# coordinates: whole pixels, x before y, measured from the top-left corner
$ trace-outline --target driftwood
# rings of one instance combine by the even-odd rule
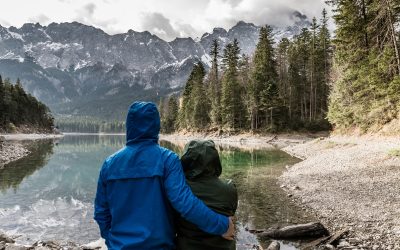
[[[334,244],[346,234],[348,233],[348,230],[345,229],[334,234],[326,237],[323,237],[314,241],[309,243],[301,248],[303,250],[313,249],[318,246],[324,244]]]
[[[343,230],[338,232],[331,236],[331,237],[327,242],[327,244],[332,244],[337,243],[338,240],[342,238],[342,237],[348,233],[348,230],[346,229]]]
[[[271,228],[264,231],[263,232],[257,231],[257,234],[262,237],[265,237],[275,239],[287,239],[310,238],[316,238],[329,235],[329,231],[319,222],[315,222],[313,223],[292,225],[281,228]]]
[[[280,250],[280,243],[276,241],[273,241],[267,248],[266,250]]]

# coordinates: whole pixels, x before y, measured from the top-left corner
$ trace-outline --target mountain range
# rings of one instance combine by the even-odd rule
[[[242,54],[253,55],[258,39],[260,27],[253,24],[240,21],[230,29],[214,28],[212,32],[206,33],[200,38],[177,38],[169,43],[147,31],[141,32],[130,30],[126,33],[113,35],[106,34],[103,30],[76,22],[68,23],[52,23],[47,26],[43,26],[38,23],[26,23],[21,28],[0,26],[0,76],[9,77],[14,83],[18,77],[27,91],[49,106],[52,111],[57,114],[87,115],[100,117],[104,119],[121,119],[127,106],[134,100],[143,100],[156,101],[159,97],[178,92],[182,89],[193,66],[197,61],[202,61],[207,69],[210,65],[210,58],[208,54],[211,44],[214,39],[218,40],[222,48],[237,37]],[[284,37],[291,37],[299,33],[302,28],[308,27],[310,23],[307,17],[298,12],[292,13],[293,25],[285,28],[275,28],[275,37],[277,41]]]

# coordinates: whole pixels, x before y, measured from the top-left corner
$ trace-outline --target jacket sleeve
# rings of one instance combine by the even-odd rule
[[[196,225],[202,230],[208,233],[216,235],[222,235],[227,231],[229,224],[229,219],[225,216],[216,213],[210,209],[200,200],[193,194],[190,188],[186,183],[181,164],[179,158],[177,157],[170,157],[165,165],[164,187],[165,187],[167,197],[175,210],[185,219]]]
[[[111,227],[111,216],[110,212],[109,205],[106,199],[106,182],[104,181],[103,174],[103,170],[107,163],[105,162],[103,165],[102,169],[99,176],[97,189],[95,201],[95,205],[94,218],[98,224],[100,229],[101,237],[105,239],[106,241],[107,246],[108,244],[108,237],[109,231]]]

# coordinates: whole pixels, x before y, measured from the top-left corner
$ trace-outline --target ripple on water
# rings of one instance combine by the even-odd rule
[[[0,223],[2,230],[11,235],[22,235],[16,240],[22,244],[29,244],[34,241],[41,240],[63,239],[74,240],[80,243],[86,243],[95,240],[99,238],[97,227],[92,218],[93,212],[93,207],[91,203],[85,203],[70,197],[59,197],[54,200],[45,200],[41,199],[29,206],[22,209],[19,206],[9,209],[0,208]]]

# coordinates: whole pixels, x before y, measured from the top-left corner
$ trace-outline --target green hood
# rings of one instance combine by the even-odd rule
[[[181,158],[182,165],[187,179],[192,180],[201,177],[219,177],[222,172],[222,167],[220,161],[219,155],[214,142],[210,140],[191,140],[185,147],[184,152]]]

